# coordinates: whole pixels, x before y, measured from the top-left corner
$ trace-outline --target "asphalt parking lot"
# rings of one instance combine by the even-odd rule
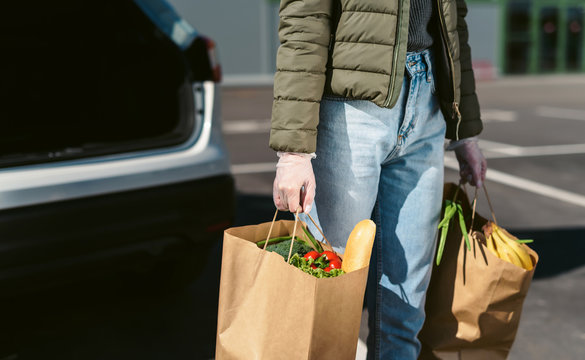
[[[511,360],[582,359],[585,352],[585,289],[585,208],[585,103],[585,76],[511,77],[477,84],[485,128],[481,136],[480,144],[488,160],[487,186],[499,224],[521,237],[536,239],[532,246],[540,254],[540,260],[531,289],[526,300],[519,330],[510,356]],[[239,206],[242,210],[252,205],[265,213],[263,221],[270,220],[271,188],[274,175],[275,154],[267,146],[272,93],[270,88],[231,88],[224,91],[224,128],[230,151],[238,190],[241,198]],[[446,180],[457,182],[457,162],[449,153],[446,158]],[[490,214],[485,198],[479,197],[479,212],[485,216]],[[358,359],[364,359],[363,343],[359,343]],[[363,340],[367,331],[362,330]]]
[[[489,165],[487,185],[499,223],[520,237],[534,239],[533,247],[541,257],[531,289],[526,300],[516,341],[510,356],[512,360],[582,359],[585,352],[585,239],[585,103],[585,76],[558,76],[506,78],[477,84],[485,125],[480,144],[487,156]],[[117,279],[104,279],[98,283],[82,284],[46,293],[0,301],[0,360],[26,360],[211,359],[213,350],[220,248],[219,244],[206,255],[210,260],[198,280],[185,290],[176,292],[136,291]],[[272,96],[271,87],[224,87],[222,98],[225,137],[229,148],[238,191],[236,224],[241,225],[269,221],[273,211],[271,192],[276,156],[267,146]],[[457,181],[455,158],[448,155],[446,161],[446,180]],[[489,213],[486,201],[480,198],[479,211],[486,217]],[[364,359],[363,344],[359,343],[358,359]]]

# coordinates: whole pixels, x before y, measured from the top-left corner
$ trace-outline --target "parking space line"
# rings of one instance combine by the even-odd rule
[[[512,175],[490,168],[487,173],[486,178],[488,180],[526,191],[543,196],[551,198],[575,205],[585,208],[585,196],[575,193],[563,190],[547,185]],[[276,172],[276,162],[266,162],[261,163],[235,164],[231,166],[232,175],[239,175]],[[457,160],[451,156],[445,156],[445,167],[459,172],[459,166]]]
[[[554,145],[532,146],[518,146],[480,139],[479,142],[480,146],[486,153],[486,158],[499,158],[518,157],[537,156],[560,155],[564,155],[585,154],[585,144],[566,144]]]
[[[480,137],[479,141],[479,145],[481,149],[486,151],[501,152],[506,152],[511,150],[509,149],[516,149],[520,147],[516,145],[514,145],[486,140]]]
[[[365,360],[367,357],[367,346],[365,342],[360,338],[358,338],[358,341],[356,351],[356,355],[355,360]]]
[[[552,118],[557,119],[576,120],[585,121],[585,110],[575,109],[571,109],[556,107],[543,106],[541,107],[537,107],[535,111],[536,115],[544,117]]]
[[[481,112],[481,117],[484,122],[513,122],[517,120],[517,112],[508,110],[490,109],[482,109]]]
[[[250,120],[237,120],[225,121],[222,123],[222,127],[223,133],[228,135],[239,134],[263,133],[267,133],[270,131],[271,123],[269,119],[252,119]]]
[[[570,192],[523,178],[512,175],[492,169],[488,169],[485,179],[540,195],[558,200],[585,208],[585,196],[576,193]],[[447,156],[445,159],[445,167],[454,170],[459,171],[459,166],[457,160],[451,156]]]

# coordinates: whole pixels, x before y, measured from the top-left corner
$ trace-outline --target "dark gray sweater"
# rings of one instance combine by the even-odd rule
[[[422,51],[432,46],[433,42],[434,29],[432,26],[431,19],[433,15],[433,0],[410,0],[409,30],[408,34],[407,51]]]

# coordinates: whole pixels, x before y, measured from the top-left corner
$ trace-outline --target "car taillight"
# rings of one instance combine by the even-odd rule
[[[211,68],[213,80],[215,82],[220,82],[222,76],[221,69],[221,65],[219,64],[216,46],[215,42],[213,40],[204,37],[203,40],[205,41],[207,49],[209,61]]]

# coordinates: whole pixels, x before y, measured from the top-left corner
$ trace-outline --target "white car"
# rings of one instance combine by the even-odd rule
[[[0,294],[85,278],[90,275],[140,269],[177,269],[191,271],[187,265],[195,262],[232,222],[234,215],[234,184],[221,131],[219,90],[220,70],[215,58],[213,42],[201,35],[162,0],[11,2],[3,7],[0,79],[0,264]]]

